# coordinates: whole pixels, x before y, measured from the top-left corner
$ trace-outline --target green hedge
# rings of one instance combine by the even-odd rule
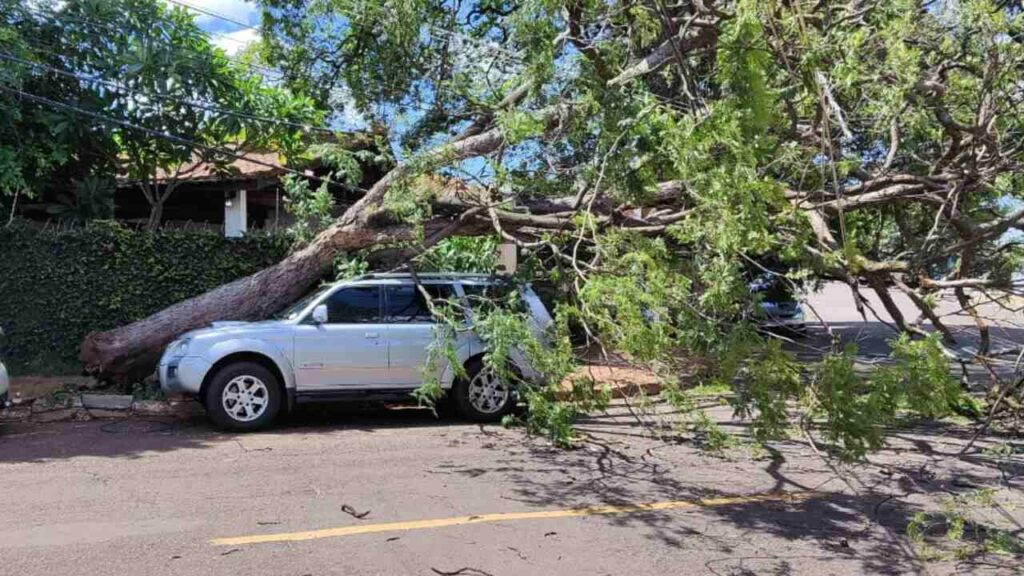
[[[25,223],[16,222],[0,229],[0,324],[5,332],[3,359],[14,374],[65,374],[79,372],[78,346],[87,332],[108,329],[145,317],[169,305],[275,263],[287,254],[291,240],[283,234],[254,233],[238,239],[227,239],[212,231],[180,229],[140,231],[111,222],[98,222],[82,227],[62,230],[34,228]]]

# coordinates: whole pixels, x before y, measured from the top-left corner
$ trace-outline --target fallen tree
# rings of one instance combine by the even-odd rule
[[[133,378],[151,373],[162,349],[179,335],[218,320],[249,320],[265,318],[282,309],[302,296],[331,270],[335,256],[340,253],[356,251],[376,245],[414,240],[414,229],[411,225],[377,226],[372,223],[382,211],[381,203],[391,186],[408,172],[408,164],[401,164],[390,171],[332,225],[318,235],[311,243],[274,266],[168,308],[148,318],[108,332],[88,334],[81,347],[81,359],[87,372],[103,377]],[[443,154],[448,161],[492,152],[501,142],[500,132],[492,131],[473,135],[452,143],[432,154]],[[427,246],[461,229],[463,224],[457,217],[451,220],[442,218],[422,223]]]
[[[860,451],[873,424],[840,412],[853,406],[827,396],[836,390],[865,390],[847,367],[850,355],[836,345],[820,368],[794,368],[772,342],[756,333],[757,300],[747,288],[751,275],[768,275],[793,285],[835,278],[847,284],[860,314],[886,323],[910,338],[896,350],[905,360],[901,395],[913,384],[921,413],[936,415],[951,393],[933,353],[972,362],[1012,347],[990,351],[990,322],[979,309],[983,299],[1008,307],[1022,294],[1020,243],[1009,234],[1024,227],[1024,137],[1021,91],[1024,27],[1019,10],[987,1],[949,10],[914,2],[792,4],[742,1],[693,3],[525,2],[508,9],[480,4],[471,15],[451,14],[442,3],[425,2],[367,16],[359,6],[311,5],[266,19],[265,51],[281,65],[287,82],[321,96],[326,107],[336,89],[351,89],[362,112],[379,124],[395,123],[389,110],[420,111],[410,128],[393,132],[393,142],[410,153],[335,222],[281,264],[116,330],[86,337],[81,356],[87,370],[107,377],[148,372],[160,348],[178,334],[217,319],[265,317],[294,300],[328,273],[336,255],[405,240],[425,248],[449,235],[492,233],[513,244],[562,290],[559,324],[583,333],[589,344],[621,353],[633,362],[672,371],[679,354],[712,357],[703,376],[733,383],[739,370],[747,377],[741,396],[757,408],[765,435],[781,433],[785,399],[810,394],[809,405],[857,430],[842,430],[836,440]],[[951,292],[980,335],[980,347],[967,348],[935,305],[944,290]],[[896,301],[898,290],[920,311],[919,318],[906,317]],[[883,372],[876,393],[889,393],[897,375]],[[426,176],[446,184],[426,194],[416,179]],[[348,21],[341,43],[329,22]],[[863,295],[875,291],[888,319]],[[892,408],[896,397],[871,399]],[[928,336],[930,326],[942,335],[943,344]],[[482,39],[505,40],[504,49]]]

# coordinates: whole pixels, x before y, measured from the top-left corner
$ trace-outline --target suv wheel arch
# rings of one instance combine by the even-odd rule
[[[209,386],[214,376],[224,367],[237,362],[253,362],[261,365],[272,373],[277,379],[282,398],[286,398],[285,410],[290,410],[293,402],[293,396],[287,388],[283,373],[274,360],[267,356],[256,352],[236,352],[225,356],[216,361],[206,373],[198,395],[199,401],[205,405],[205,400]]]

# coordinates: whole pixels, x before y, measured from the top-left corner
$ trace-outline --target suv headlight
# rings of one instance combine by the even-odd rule
[[[190,343],[190,339],[185,339],[183,340],[177,341],[171,344],[170,349],[170,356],[175,357],[181,357],[186,355],[188,351]]]

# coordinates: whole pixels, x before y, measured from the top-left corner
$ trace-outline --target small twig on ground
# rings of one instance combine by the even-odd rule
[[[462,575],[473,576],[494,576],[489,573],[479,569],[470,567],[464,567],[454,571],[443,571],[433,567],[430,569],[436,574],[443,576],[458,576]]]
[[[343,504],[341,508],[342,511],[358,519],[364,519],[372,511],[368,510],[364,512],[357,512],[354,508],[347,504]]]

